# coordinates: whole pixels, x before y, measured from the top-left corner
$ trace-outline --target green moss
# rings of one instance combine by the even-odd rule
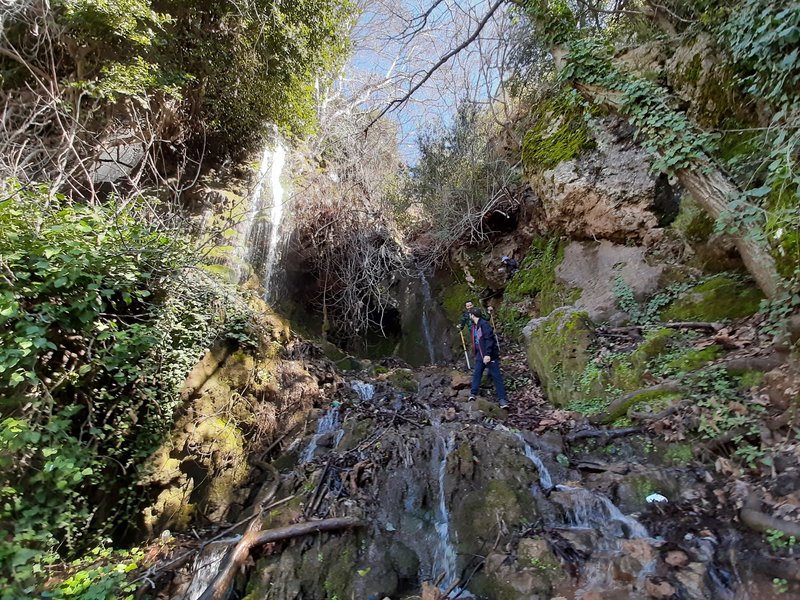
[[[411,370],[405,369],[397,369],[388,374],[388,381],[395,387],[402,390],[413,393],[418,391],[419,385]]]
[[[480,572],[473,580],[473,582],[470,586],[470,590],[475,593],[480,597],[490,598],[494,600],[519,600],[521,596],[512,586],[502,581],[499,577]]]
[[[615,406],[613,410],[608,411],[602,420],[603,424],[612,423],[621,417],[626,416],[629,410],[643,404],[647,404],[651,412],[657,412],[664,409],[674,402],[684,398],[683,394],[666,391],[653,390],[649,391],[644,391],[631,397],[624,402]]]
[[[570,288],[558,282],[556,276],[556,269],[563,259],[565,246],[559,242],[558,238],[537,238],[532,243],[518,271],[505,289],[503,304],[498,312],[498,321],[504,325],[504,329],[514,337],[519,335],[521,329],[529,319],[526,306],[534,298],[540,316],[546,316],[556,308],[571,304],[580,296],[580,290]],[[517,308],[517,302],[523,309]]]
[[[347,544],[344,550],[329,558],[333,559],[333,562],[328,569],[328,573],[324,583],[324,588],[328,598],[349,598],[352,587],[353,577],[355,573],[353,558],[354,553],[351,544]]]
[[[377,376],[378,375],[384,374],[389,372],[389,369],[385,367],[381,366],[375,366],[373,369],[373,374]]]
[[[467,301],[474,301],[474,293],[467,283],[460,283],[445,287],[442,291],[442,304],[446,317],[454,324],[458,323],[465,309],[464,306]]]
[[[680,298],[671,304],[661,315],[661,320],[690,321],[716,321],[741,318],[749,316],[758,311],[763,295],[759,289],[752,283],[746,283],[737,278],[724,274],[720,274],[692,288]]]
[[[470,531],[475,532],[475,536],[463,536],[459,544],[460,551],[467,553],[477,552],[483,542],[488,540],[497,524],[499,518],[511,529],[520,523],[522,511],[519,501],[514,491],[505,480],[492,480],[482,489],[473,490],[464,496],[454,516],[454,526],[456,531]]]
[[[687,64],[682,73],[682,79],[688,83],[695,83],[699,81],[702,70],[702,60],[699,53],[694,55],[691,61]]]
[[[760,371],[745,371],[740,374],[732,376],[736,382],[739,389],[744,391],[749,390],[753,387],[760,385],[762,382],[764,377],[764,373]]]
[[[575,158],[582,152],[595,146],[586,121],[584,107],[574,92],[570,91],[541,104],[534,115],[536,122],[526,133],[523,139],[522,152],[523,164],[528,171],[541,171],[552,168],[562,162]]]
[[[710,238],[714,231],[715,224],[713,219],[688,195],[684,195],[681,200],[680,208],[677,216],[671,225],[672,229],[678,232],[684,239],[693,244],[705,242]]]
[[[671,443],[664,453],[664,457],[667,462],[675,466],[687,466],[694,460],[694,450],[690,444],[682,443]]]
[[[720,354],[722,350],[720,346],[714,345],[701,349],[688,349],[678,355],[667,362],[666,367],[670,370],[676,372],[688,372],[693,371],[717,358]]]
[[[589,321],[587,312],[563,308],[555,311],[547,318],[537,320],[531,331],[528,343],[528,360],[531,367],[539,376],[550,402],[557,406],[564,406],[573,401],[582,399],[581,382],[590,357],[589,349],[594,336],[588,326]]]
[[[502,421],[508,416],[508,412],[495,403],[482,398],[477,398],[477,407],[483,414],[491,418]]]

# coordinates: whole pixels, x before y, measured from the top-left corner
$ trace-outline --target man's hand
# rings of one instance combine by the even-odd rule
[[[490,356],[487,355],[483,357],[483,360],[484,364],[488,364],[492,361],[491,360]]]

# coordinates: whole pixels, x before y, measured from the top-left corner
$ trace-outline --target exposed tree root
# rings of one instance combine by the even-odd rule
[[[751,495],[748,499],[744,507],[740,510],[740,517],[743,524],[756,531],[765,532],[772,530],[780,531],[788,536],[793,536],[797,539],[800,539],[800,523],[784,520],[770,515],[760,511],[760,502],[756,495]]]
[[[676,381],[667,381],[657,385],[637,390],[624,395],[611,403],[607,409],[590,417],[590,421],[594,424],[606,424],[612,422],[626,413],[628,409],[639,401],[647,398],[667,393],[679,392],[684,389],[682,384]]]
[[[251,549],[264,544],[324,531],[330,531],[361,526],[363,522],[353,517],[341,517],[316,521],[312,521],[264,531],[248,531],[241,539],[226,555],[215,578],[201,596],[199,600],[224,600],[227,596],[236,574],[244,565],[250,555]]]
[[[649,422],[661,420],[678,412],[684,408],[691,405],[691,401],[682,401],[671,405],[665,409],[657,413],[650,413],[630,411],[628,415],[632,420]]]

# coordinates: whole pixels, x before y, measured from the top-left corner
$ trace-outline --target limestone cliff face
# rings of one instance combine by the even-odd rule
[[[575,239],[605,239],[623,243],[632,241],[641,242],[648,238],[652,229],[658,228],[658,219],[655,213],[657,190],[656,179],[649,171],[650,159],[645,151],[633,143],[630,131],[614,120],[605,120],[598,123],[593,132],[597,145],[596,149],[584,153],[574,159],[560,163],[553,168],[534,175],[531,179],[531,185],[541,200],[544,216],[544,229],[559,232]]]

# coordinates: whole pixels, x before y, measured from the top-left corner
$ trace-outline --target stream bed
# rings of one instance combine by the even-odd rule
[[[708,496],[708,472],[669,464],[642,436],[603,444],[587,443],[567,448],[561,435],[517,430],[503,425],[504,412],[485,400],[470,401],[455,377],[444,393],[431,395],[432,384],[413,396],[391,387],[386,381],[351,380],[338,400],[321,412],[315,429],[276,461],[281,473],[277,496],[282,505],[262,515],[264,530],[303,521],[346,516],[360,518],[361,528],[307,536],[254,552],[246,575],[235,584],[242,599],[419,599],[422,582],[436,582],[441,598],[613,600],[625,598],[702,599],[772,598],[770,582],[745,563],[746,550],[729,523],[686,510]],[[193,581],[177,597],[196,599],[221,553],[217,543],[197,558]]]

